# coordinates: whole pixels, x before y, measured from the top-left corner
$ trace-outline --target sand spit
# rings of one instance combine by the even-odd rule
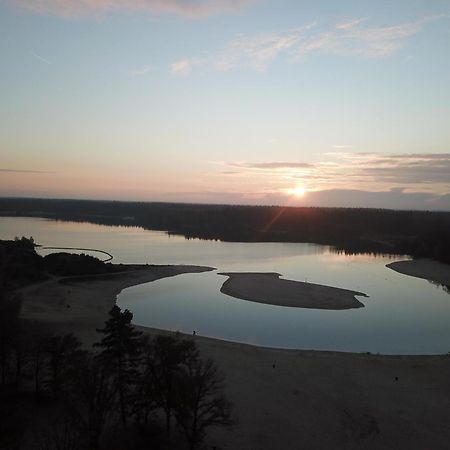
[[[450,265],[445,264],[429,259],[418,259],[414,260],[407,260],[390,263],[385,266],[399,273],[419,278],[425,279],[432,282],[450,286]]]
[[[365,293],[311,283],[280,279],[281,274],[275,273],[246,273],[219,273],[219,275],[224,275],[230,277],[223,284],[221,288],[221,292],[227,295],[237,298],[255,302],[280,306],[319,309],[339,310],[364,307],[364,304],[359,301],[355,298],[356,295],[361,296],[368,297]]]

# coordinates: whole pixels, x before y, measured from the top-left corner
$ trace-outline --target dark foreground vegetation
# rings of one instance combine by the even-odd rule
[[[28,238],[23,237],[12,240],[0,240],[0,260],[1,288],[10,290],[28,285],[36,282],[43,281],[54,275],[57,276],[71,276],[96,275],[119,272],[133,267],[117,264],[105,263],[92,256],[83,254],[58,253],[54,253],[44,256],[37,254],[35,250],[36,245],[32,237]]]
[[[415,257],[429,257],[450,264],[450,212],[403,211],[372,209],[326,208],[303,208],[264,206],[240,206],[98,201],[2,198],[0,202],[0,216],[34,216],[64,220],[83,221],[107,225],[140,226],[147,229],[162,230],[192,238],[247,242],[308,242],[335,246],[337,250],[353,253],[369,252],[374,253],[409,254]]]
[[[193,340],[173,335],[159,335],[149,340],[131,326],[132,313],[116,306],[112,309],[103,329],[97,330],[101,338],[92,351],[85,350],[74,335],[52,335],[43,326],[19,320],[20,298],[0,294],[0,449],[61,450],[140,449],[157,448],[195,449],[205,442],[207,429],[212,426],[227,426],[232,424],[231,407],[223,392],[223,377],[212,359],[202,359]]]
[[[131,325],[132,313],[114,306],[103,329],[98,329],[99,341],[92,350],[84,349],[80,341],[72,334],[55,335],[49,326],[20,319],[21,299],[16,289],[47,279],[53,275],[101,274],[122,269],[85,255],[56,254],[43,257],[36,254],[33,239],[17,238],[12,241],[0,241],[0,449],[61,450],[79,450],[165,448],[198,448],[204,442],[207,429],[212,426],[224,426],[232,424],[231,407],[223,392],[223,377],[212,359],[201,359],[194,340],[183,338],[179,335],[159,335],[151,339],[144,336]]]

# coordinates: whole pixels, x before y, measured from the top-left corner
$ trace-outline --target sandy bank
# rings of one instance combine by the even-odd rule
[[[82,328],[102,325],[109,311],[115,303],[117,295],[124,289],[131,286],[153,281],[164,278],[186,273],[197,273],[214,270],[213,268],[201,266],[177,265],[151,265],[147,266],[129,265],[129,270],[110,274],[75,277],[56,277],[48,281],[27,287],[18,291],[22,296],[22,318],[65,324],[71,324],[76,327]]]
[[[450,407],[450,356],[417,356],[397,357],[344,353],[270,349],[197,336],[195,340],[203,355],[213,357],[225,373],[227,393],[234,405],[238,423],[232,430],[213,430],[209,436],[209,443],[224,450],[335,449],[398,449],[421,450],[428,448],[435,450],[447,449],[450,441]],[[183,273],[206,271],[210,268],[191,266],[153,266],[145,269],[105,276],[53,280],[23,289],[23,316],[48,323],[55,332],[74,332],[88,346],[100,338],[94,329],[102,325],[120,290],[133,285]],[[140,327],[142,331],[151,334],[169,332]]]
[[[402,274],[424,279],[437,283],[450,286],[450,265],[445,264],[429,259],[418,259],[414,260],[408,260],[395,262],[387,264],[386,267]]]
[[[260,303],[282,306],[319,309],[339,310],[364,307],[364,304],[359,301],[355,298],[356,295],[367,297],[364,293],[338,288],[311,283],[280,279],[281,274],[275,273],[219,273],[219,275],[224,275],[230,277],[223,284],[221,288],[221,292],[227,295],[237,298]]]

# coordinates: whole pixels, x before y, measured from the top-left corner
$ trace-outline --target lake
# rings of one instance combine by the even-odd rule
[[[0,222],[0,239],[12,239],[16,236],[32,236],[38,244],[46,246],[94,248],[113,253],[115,263],[188,264],[212,266],[223,272],[251,271],[258,272],[277,272],[287,279],[316,283],[363,292],[370,298],[356,297],[365,304],[364,308],[339,311],[317,310],[266,305],[233,298],[220,293],[220,288],[226,277],[217,275],[216,271],[198,274],[186,274],[128,288],[118,296],[118,305],[134,312],[134,322],[140,325],[189,333],[196,329],[198,334],[227,340],[274,347],[397,354],[440,354],[450,352],[450,295],[440,287],[423,280],[399,274],[385,267],[386,263],[407,257],[395,257],[364,255],[351,256],[337,253],[327,246],[292,243],[235,243],[187,239],[141,228],[106,226],[84,223],[54,221],[37,218],[1,217]]]

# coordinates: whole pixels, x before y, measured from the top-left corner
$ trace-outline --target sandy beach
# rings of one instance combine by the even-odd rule
[[[429,259],[422,258],[424,259],[407,260],[390,263],[385,266],[399,273],[427,280],[436,283],[448,286],[450,286],[450,265],[445,264]]]
[[[364,293],[338,288],[311,283],[280,279],[281,275],[277,273],[218,273],[222,275],[229,277],[223,284],[221,288],[221,292],[227,295],[237,298],[260,303],[290,307],[320,309],[339,310],[364,307],[364,304],[359,301],[355,298],[356,295],[366,297],[368,296]]]
[[[450,412],[450,356],[391,356],[298,350],[271,349],[195,336],[196,341],[202,353],[215,359],[226,375],[226,390],[233,404],[239,421],[231,430],[211,430],[209,443],[223,449],[231,450],[328,449],[448,449]],[[97,277],[55,279],[23,289],[23,317],[50,323],[55,332],[75,332],[87,346],[99,339],[95,329],[102,325],[119,292],[126,287],[184,273],[211,270],[210,268],[191,266],[153,266],[124,273]],[[145,328],[140,328],[146,333],[169,332]]]
[[[125,288],[163,278],[189,273],[199,273],[214,270],[213,268],[201,266],[177,265],[146,266],[130,265],[127,271],[109,274],[78,277],[55,277],[45,282],[29,286],[18,291],[22,296],[22,316],[27,319],[50,322],[59,328],[75,330],[82,340],[85,340],[84,330],[89,330],[101,326],[107,317],[108,312],[115,303],[118,294]]]

